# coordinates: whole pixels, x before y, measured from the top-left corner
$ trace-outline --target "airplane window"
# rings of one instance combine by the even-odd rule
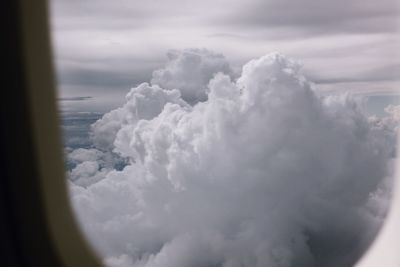
[[[82,1],[52,0],[51,5],[52,36],[58,80],[59,108],[64,136],[65,164],[70,201],[83,233],[105,264],[111,267],[182,267],[211,266],[230,267],[355,266],[374,241],[384,222],[392,201],[396,153],[396,134],[399,129],[400,111],[398,36],[399,9],[397,0],[362,0],[315,1],[307,0],[194,1],[174,0],[125,1],[87,0]]]

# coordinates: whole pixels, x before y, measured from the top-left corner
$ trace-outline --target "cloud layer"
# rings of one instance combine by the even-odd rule
[[[310,0],[295,0],[269,1],[251,0],[247,6],[243,5],[240,14],[238,11],[239,18],[231,18],[231,22],[237,22],[248,27],[264,27],[268,25],[272,27],[287,27],[292,28],[292,31],[299,31],[305,34],[324,34],[347,33],[369,33],[396,32],[398,29],[397,19],[399,8],[399,3],[395,0],[384,0],[378,3],[373,0],[339,0],[334,2],[327,0],[316,1]]]
[[[400,85],[398,72],[399,22],[400,6],[398,0],[338,0],[334,1],[322,0],[211,0],[193,1],[181,0],[131,2],[123,0],[82,0],[78,1],[62,0],[51,0],[53,37],[61,96],[66,97],[85,95],[95,96],[96,100],[80,106],[70,102],[68,104],[86,112],[90,105],[92,111],[104,112],[122,105],[117,100],[121,99],[127,88],[143,81],[149,81],[153,70],[158,69],[162,64],[165,50],[173,48],[202,47],[223,52],[231,60],[233,68],[239,67],[249,60],[270,51],[278,50],[292,57],[298,58],[307,63],[305,70],[310,76],[324,84],[326,90],[338,90],[344,88],[362,93],[366,90],[384,94],[396,92]]]
[[[394,137],[392,124],[378,119],[371,120],[366,117],[357,102],[348,95],[318,96],[300,73],[300,65],[276,52],[251,61],[244,65],[240,77],[235,79],[228,75],[230,69],[222,55],[207,51],[186,50],[170,54],[166,68],[154,72],[151,84],[143,83],[129,91],[123,106],[106,114],[92,126],[93,149],[76,151],[69,157],[78,164],[71,172],[71,199],[78,218],[89,240],[110,266],[159,267],[233,267],[348,266],[352,266],[370,244],[383,221],[389,197],[388,190],[390,183],[390,162],[394,155]],[[387,111],[398,114],[394,107]]]

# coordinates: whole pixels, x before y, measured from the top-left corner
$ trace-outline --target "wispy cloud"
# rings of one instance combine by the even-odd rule
[[[84,101],[93,99],[93,97],[91,96],[80,96],[76,97],[64,97],[58,98],[58,101]]]
[[[119,96],[140,81],[149,81],[152,71],[160,66],[166,50],[191,47],[208,48],[222,52],[230,58],[233,68],[237,68],[251,58],[273,51],[278,51],[293,56],[306,64],[305,73],[321,82],[337,85],[355,80],[365,82],[385,82],[393,78],[387,74],[391,72],[398,76],[397,66],[399,38],[397,33],[398,27],[399,3],[395,0],[349,0],[328,1],[298,0],[261,0],[239,1],[224,0],[186,1],[182,0],[133,2],[120,1],[90,0],[77,1],[53,0],[52,5],[53,21],[52,26],[59,76],[60,87],[64,94],[73,88],[90,88],[90,95],[110,93],[108,99],[114,94]]]

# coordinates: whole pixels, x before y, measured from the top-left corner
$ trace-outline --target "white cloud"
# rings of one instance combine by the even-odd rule
[[[211,51],[204,49],[186,49],[182,51],[176,51],[172,50],[167,53],[168,61],[166,64],[165,68],[154,71],[151,83],[159,86],[165,89],[179,89],[183,99],[189,103],[196,103],[207,99],[207,85],[211,78],[217,73],[221,72],[227,74],[232,74],[229,64],[222,54],[217,54]]]
[[[390,114],[393,119],[393,120],[397,122],[397,125],[400,121],[400,105],[390,105],[384,110],[389,114]]]
[[[87,161],[96,161],[100,159],[101,155],[101,151],[100,151],[96,149],[87,149],[79,148],[72,151],[68,154],[68,160],[74,163],[81,163]]]
[[[68,175],[71,180],[72,181],[77,185],[86,187],[99,181],[105,177],[108,172],[106,169],[100,167],[99,163],[95,161],[85,161],[85,162],[78,164],[72,171],[68,172]]]
[[[400,105],[390,105],[385,108],[385,112],[389,115],[383,118],[379,118],[375,116],[371,117],[370,120],[371,123],[380,128],[387,131],[393,135],[393,139],[396,134],[396,131],[400,129]]]
[[[86,187],[99,181],[106,177],[109,172],[113,170],[121,170],[127,163],[126,159],[119,156],[111,151],[96,149],[98,148],[80,148],[70,151],[66,150],[66,160],[69,166],[69,170],[67,171],[67,175],[74,184]]]
[[[180,92],[177,90],[171,90],[167,91],[162,89],[156,85],[152,86],[146,83],[143,83],[133,89],[126,95],[126,102],[122,107],[105,114],[102,118],[92,125],[92,132],[91,136],[95,146],[103,150],[110,151],[119,146],[118,144],[113,145],[118,133],[120,137],[117,141],[119,142],[123,137],[123,132],[128,130],[126,129],[135,124],[141,119],[148,120],[154,118],[160,113],[167,102],[176,103],[183,106],[187,105],[180,97]],[[120,147],[120,153],[125,148]],[[121,132],[121,128],[124,128]]]
[[[165,69],[154,76],[160,86],[143,83],[130,91],[124,106],[107,114],[93,125],[93,140],[99,149],[116,153],[130,162],[121,170],[109,170],[105,176],[85,188],[71,182],[71,196],[75,211],[87,236],[109,265],[142,267],[249,266],[289,267],[294,266],[352,266],[371,242],[384,218],[390,172],[388,166],[393,155],[393,137],[389,129],[383,129],[366,118],[359,106],[349,95],[317,96],[300,72],[299,64],[279,54],[271,54],[249,62],[244,66],[240,78],[236,81],[221,72],[220,63],[225,61],[221,55],[207,52],[195,61],[187,51],[173,56]],[[80,173],[96,174],[92,154],[84,154],[73,158],[86,161],[78,165]],[[191,106],[180,98],[186,94],[193,95],[195,89],[208,93],[208,99]],[[187,72],[179,68],[193,62],[195,69]],[[176,86],[177,79],[183,79],[185,86]],[[223,71],[230,67],[223,64]],[[200,70],[205,66],[206,74]]]

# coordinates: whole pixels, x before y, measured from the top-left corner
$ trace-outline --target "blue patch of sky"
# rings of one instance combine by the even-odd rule
[[[374,95],[370,96],[367,98],[366,107],[367,114],[371,116],[374,115],[380,117],[387,115],[385,112],[385,108],[390,105],[400,105],[400,94],[398,95]]]

